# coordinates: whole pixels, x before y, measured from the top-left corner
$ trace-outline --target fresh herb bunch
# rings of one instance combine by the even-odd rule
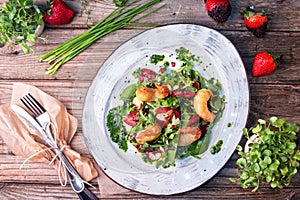
[[[0,43],[10,45],[8,46],[22,44],[22,49],[25,53],[29,53],[30,48],[26,42],[31,42],[29,43],[34,44],[37,38],[36,31],[37,27],[43,23],[43,16],[36,5],[34,4],[32,0],[9,0],[8,2],[4,2],[0,10]]]
[[[261,182],[266,182],[273,188],[282,188],[285,186],[289,185],[292,178],[297,172],[297,167],[299,167],[300,151],[296,149],[297,132],[299,131],[299,127],[294,123],[286,123],[285,118],[279,119],[276,117],[270,117],[268,124],[265,120],[259,119],[256,127],[248,129],[244,128],[243,131],[245,137],[250,140],[249,134],[251,133],[255,135],[259,138],[257,142],[251,142],[249,145],[249,152],[244,152],[240,144],[237,148],[238,153],[241,157],[237,160],[236,164],[240,167],[239,178],[231,178],[230,180],[235,183],[238,179],[243,189],[244,188],[254,187],[252,191],[258,190]]]
[[[140,16],[143,12],[149,9],[160,2],[162,0],[151,0],[145,3],[137,4],[138,0],[133,0],[128,2],[122,7],[118,7],[102,20],[85,32],[69,40],[47,53],[41,56],[39,62],[47,61],[51,66],[46,69],[46,73],[51,76],[64,64],[82,52],[101,38],[115,31],[125,27],[132,26],[156,26],[159,24],[145,24],[139,23],[139,20],[147,16],[161,8],[161,7],[152,10],[147,13]]]

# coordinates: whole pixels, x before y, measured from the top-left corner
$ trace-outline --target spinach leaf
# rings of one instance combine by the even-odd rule
[[[124,89],[120,95],[120,100],[126,101],[124,100],[130,99],[134,96],[135,92],[137,89],[137,84],[132,84],[130,85],[129,85]]]

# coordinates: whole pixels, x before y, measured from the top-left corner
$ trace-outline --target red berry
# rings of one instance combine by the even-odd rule
[[[231,13],[231,5],[229,0],[207,0],[205,1],[206,5],[206,9],[208,13],[209,16],[219,23],[223,23],[227,20]]]
[[[255,57],[253,63],[252,70],[252,74],[254,77],[267,75],[272,73],[276,70],[277,66],[277,56],[271,54],[266,52],[259,52]]]
[[[244,11],[245,10],[241,10],[242,15],[243,13],[244,20],[244,24],[245,24],[247,29],[253,33],[256,37],[263,37],[263,36],[265,33],[267,27],[268,21],[268,19],[266,15],[262,10],[262,12],[258,12],[253,9],[254,8],[246,7],[248,8]]]
[[[53,25],[59,25],[66,24],[70,23],[75,14],[73,10],[62,0],[51,0],[50,3],[50,7],[44,15],[43,14],[44,18],[43,18],[46,23]]]
[[[254,14],[254,15],[248,18],[244,18],[244,22],[248,29],[249,28],[256,28],[264,25],[267,21],[267,16],[265,15],[263,16],[259,14]]]

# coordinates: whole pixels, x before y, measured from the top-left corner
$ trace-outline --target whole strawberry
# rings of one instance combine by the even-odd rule
[[[272,73],[276,70],[278,62],[278,58],[277,56],[267,52],[259,52],[255,57],[253,63],[252,70],[252,74],[254,77],[267,75]]]
[[[231,5],[229,0],[204,0],[204,1],[206,5],[206,9],[208,13],[209,16],[219,23],[223,23],[227,20],[231,13]]]
[[[70,23],[75,14],[73,10],[62,0],[51,0],[50,3],[50,7],[44,15],[44,21],[49,24],[54,25],[59,25],[66,24]]]
[[[254,7],[247,7],[246,10],[241,10],[241,14],[243,14],[244,23],[249,31],[251,31],[255,36],[260,38],[263,37],[267,28],[268,20],[267,16],[264,11],[260,12],[255,11],[253,8]]]

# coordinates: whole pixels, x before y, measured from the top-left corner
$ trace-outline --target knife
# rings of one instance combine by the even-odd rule
[[[29,122],[33,127],[40,132],[44,140],[47,142],[48,138],[47,138],[44,130],[36,120],[25,110],[21,107],[17,105],[13,104],[12,103],[11,108],[19,117],[21,117]],[[79,193],[77,193],[80,199],[81,200],[97,200],[97,197],[90,191],[85,187],[83,191]],[[73,176],[69,173],[68,173],[70,177],[70,175]]]
[[[13,104],[12,103],[11,108],[18,116],[19,116],[26,120],[37,130],[41,133],[41,135],[46,142],[47,142],[48,138],[45,136],[45,132],[38,122],[25,110],[21,107],[17,105]]]

